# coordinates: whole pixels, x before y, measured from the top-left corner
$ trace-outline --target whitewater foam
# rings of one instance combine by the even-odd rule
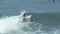
[[[23,21],[23,17],[22,17],[25,12],[25,11],[20,14],[21,15],[15,16],[11,16],[9,17],[7,16],[0,19],[0,33],[6,33],[11,30],[15,30],[19,29],[18,25],[19,23],[22,24],[21,21]],[[21,25],[20,24],[20,26],[21,26]]]

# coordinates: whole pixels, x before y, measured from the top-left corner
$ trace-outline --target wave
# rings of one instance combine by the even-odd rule
[[[23,20],[23,14],[27,11],[23,11],[23,12],[20,13],[22,14],[15,16],[9,16],[8,18],[8,16],[1,18],[0,19],[0,33],[3,34],[59,34],[60,30],[60,29],[52,27],[49,27],[39,23],[34,21],[32,23],[31,21],[25,22]]]

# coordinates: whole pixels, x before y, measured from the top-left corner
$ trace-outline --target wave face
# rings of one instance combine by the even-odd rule
[[[2,18],[0,18],[0,32],[1,34],[60,34],[60,27],[54,27],[55,26],[50,24],[50,26],[47,25],[45,25],[45,22],[47,24],[46,21],[43,18],[45,18],[45,17],[43,17],[43,15],[41,13],[39,18],[42,18],[40,20],[43,20],[39,22],[39,20],[37,18],[34,17],[37,16],[38,17],[36,13],[35,16],[32,14],[33,15],[30,21],[27,21],[27,22],[23,21],[23,15],[25,13],[25,11],[22,12],[22,11],[20,15],[17,15],[17,16],[10,16],[8,17],[7,15],[6,17],[2,17]],[[47,16],[44,14],[44,16]],[[37,20],[35,21],[35,19]],[[47,19],[47,18],[46,19]]]

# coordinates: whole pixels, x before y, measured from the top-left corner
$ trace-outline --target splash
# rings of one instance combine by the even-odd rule
[[[21,13],[21,14],[17,16],[12,16],[8,17],[8,16],[1,18],[0,19],[0,33],[6,33],[12,30],[13,31],[15,31],[19,29],[18,23],[19,24],[21,25],[19,26],[24,25],[20,22],[23,21],[23,17],[22,17],[25,12],[26,11],[22,12]]]

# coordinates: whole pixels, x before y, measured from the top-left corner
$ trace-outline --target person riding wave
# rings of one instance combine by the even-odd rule
[[[27,13],[24,13],[23,17],[23,21],[24,21],[31,20],[29,19],[33,16],[31,15],[27,15]]]

